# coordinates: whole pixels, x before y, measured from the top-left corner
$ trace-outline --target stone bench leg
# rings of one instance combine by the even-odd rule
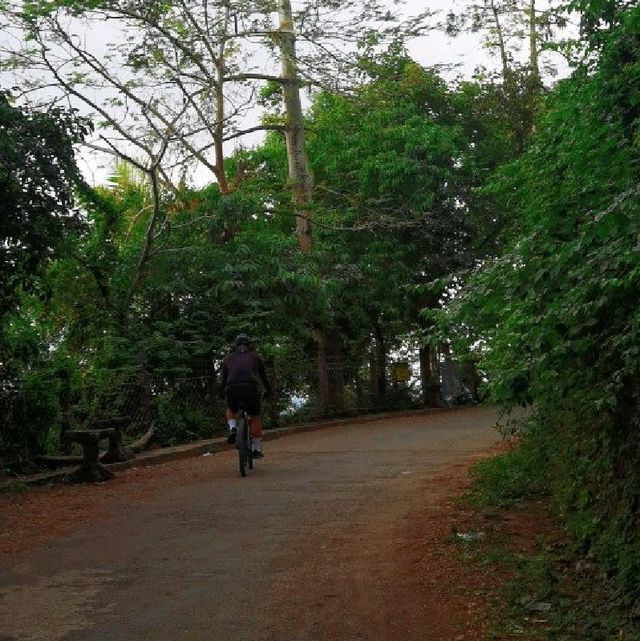
[[[111,479],[115,475],[99,463],[99,442],[97,439],[88,441],[82,443],[83,451],[83,462],[79,468],[69,475],[68,480],[71,482],[82,482],[89,483],[102,482]]]
[[[129,460],[135,457],[135,455],[133,451],[123,445],[123,439],[122,428],[116,427],[113,435],[109,436],[109,445],[108,450],[101,460],[107,463],[121,462]]]

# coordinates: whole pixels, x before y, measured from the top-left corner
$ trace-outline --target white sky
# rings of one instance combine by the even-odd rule
[[[448,37],[441,30],[435,30],[427,35],[414,41],[409,48],[411,55],[420,63],[426,66],[457,64],[459,72],[466,76],[471,75],[476,67],[482,65],[490,67],[494,66],[495,62],[483,46],[481,34],[464,33],[454,38]],[[443,19],[447,11],[462,12],[469,3],[462,1],[432,0],[425,2],[418,0],[407,0],[406,7],[406,14],[415,14],[426,9],[441,12],[437,19]]]
[[[483,34],[464,33],[454,38],[449,37],[441,31],[435,29],[426,35],[412,42],[409,46],[409,52],[416,61],[425,66],[444,65],[455,67],[443,73],[445,77],[452,79],[459,75],[469,77],[479,65],[495,69],[497,61],[482,44]],[[441,12],[434,18],[434,22],[444,20],[446,13],[452,10],[457,13],[463,13],[470,3],[470,0],[430,0],[426,2],[419,0],[406,0],[400,11],[405,16],[414,15],[426,10]],[[97,153],[84,150],[81,156],[84,170],[89,180],[95,183],[103,183],[111,171],[113,160],[101,158]],[[92,50],[99,55],[106,50],[106,44],[118,40],[118,32],[108,23],[90,31]],[[238,145],[251,146],[259,143],[262,137],[261,133],[256,133],[233,143],[227,151],[229,153]],[[202,184],[212,180],[211,174],[199,170],[193,178],[196,183]],[[561,76],[566,72],[566,66],[558,55],[552,62],[557,63]],[[248,116],[251,125],[260,117],[257,109]],[[265,61],[259,61],[267,68],[271,63],[265,56]],[[0,35],[0,40],[6,40],[6,35]],[[297,0],[293,0],[294,10]],[[539,4],[543,4],[544,0],[539,0]],[[390,0],[390,7],[394,6]]]

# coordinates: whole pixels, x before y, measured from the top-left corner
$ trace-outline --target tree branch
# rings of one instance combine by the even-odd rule
[[[283,133],[286,132],[287,128],[285,125],[275,125],[266,124],[264,125],[258,125],[247,129],[243,129],[231,134],[229,134],[223,138],[223,141],[227,141],[238,138],[253,132],[260,131],[275,131]]]

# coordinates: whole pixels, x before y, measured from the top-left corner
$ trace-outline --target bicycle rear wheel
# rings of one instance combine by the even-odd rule
[[[248,451],[246,446],[248,433],[248,424],[246,416],[242,411],[238,417],[237,432],[237,446],[239,458],[239,468],[241,477],[246,477],[248,464]]]
[[[248,465],[249,469],[253,469],[253,452],[252,443],[251,424],[251,420],[247,415],[246,420],[247,428],[247,457]]]

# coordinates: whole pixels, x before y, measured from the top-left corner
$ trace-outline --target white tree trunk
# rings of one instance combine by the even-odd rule
[[[227,194],[231,192],[226,176],[224,164],[224,151],[223,142],[226,130],[225,115],[225,90],[224,86],[225,80],[225,53],[228,35],[227,32],[230,16],[230,8],[228,4],[223,10],[223,16],[222,27],[219,39],[216,72],[216,83],[214,91],[215,101],[215,134],[214,138],[215,168],[215,174],[221,194]]]
[[[495,25],[496,35],[501,58],[503,78],[505,82],[508,78],[510,70],[508,55],[499,13],[494,0],[491,0],[491,9]]]
[[[296,233],[301,250],[306,253],[311,249],[311,218],[308,206],[311,200],[313,185],[313,179],[305,147],[305,139],[304,118],[300,95],[300,85],[297,65],[296,48],[296,41],[290,0],[278,0],[279,28],[279,43],[281,54],[283,93],[286,115],[286,131],[285,129],[290,184],[297,218],[296,223]]]
[[[538,53],[538,35],[536,15],[536,0],[530,0],[528,16],[529,22],[529,38],[531,76],[538,82],[540,78],[540,75]]]

